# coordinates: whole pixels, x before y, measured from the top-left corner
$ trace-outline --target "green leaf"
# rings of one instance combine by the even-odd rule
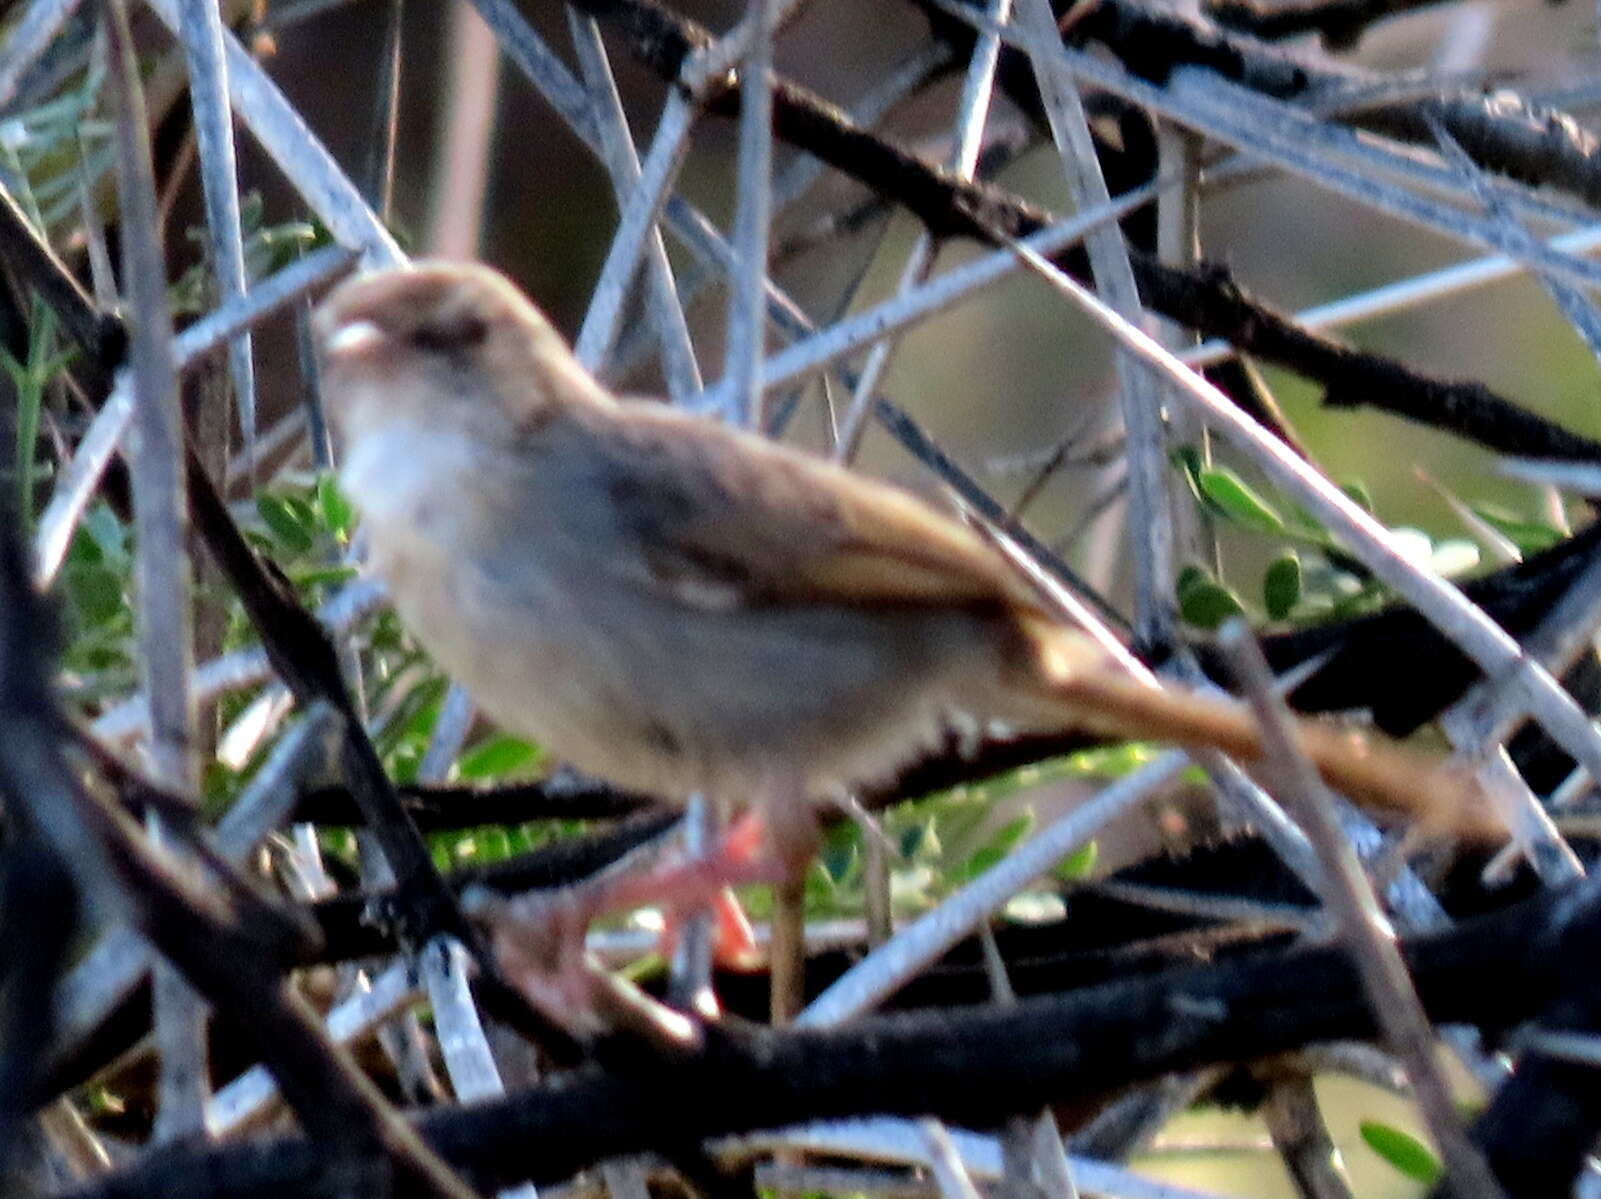
[[[316,486],[317,499],[323,527],[336,537],[342,540],[347,537],[353,521],[354,514],[352,506],[339,490],[335,476],[331,474],[324,474],[318,478]]]
[[[90,538],[99,552],[99,559],[109,564],[127,563],[129,559],[128,544],[128,529],[106,503],[97,503],[89,508],[80,522],[80,530]]]
[[[105,557],[101,547],[94,537],[84,528],[84,522],[80,521],[79,527],[75,529],[64,561],[68,567],[76,564],[91,565],[101,565],[105,563]]]
[[[479,859],[485,863],[494,863],[506,860],[511,854],[511,842],[506,830],[497,826],[490,826],[479,830]]]
[[[856,840],[852,838],[827,844],[819,858],[820,872],[813,870],[812,874],[820,873],[830,892],[848,880],[861,862],[861,850]]]
[[[1092,839],[1063,860],[1053,871],[1056,878],[1066,882],[1079,882],[1089,878],[1092,874],[1098,859],[1098,842]]]
[[[986,846],[973,853],[953,874],[953,883],[964,883],[978,877],[1000,862],[1006,856],[1005,852],[992,846]]]
[[[1200,482],[1200,476],[1205,467],[1204,459],[1199,448],[1192,445],[1182,445],[1171,449],[1170,458],[1173,465],[1180,470],[1194,495],[1199,502],[1204,500]]]
[[[1064,777],[1089,778],[1123,778],[1153,760],[1157,752],[1149,743],[1132,741],[1114,745],[1095,747],[1078,751],[1064,759]]]
[[[1033,814],[1029,812],[1000,828],[988,843],[969,856],[954,873],[957,881],[964,881],[977,877],[1004,859],[1033,826]]]
[[[1428,1146],[1408,1133],[1387,1124],[1364,1119],[1359,1125],[1360,1135],[1372,1150],[1404,1176],[1431,1186],[1443,1176],[1442,1164]]]
[[[1284,530],[1284,522],[1279,513],[1232,471],[1225,468],[1210,468],[1200,472],[1198,480],[1203,495],[1219,512],[1241,526],[1261,532],[1280,533]]]
[[[92,1117],[103,1117],[120,1115],[126,1111],[126,1105],[120,1095],[105,1086],[95,1086],[90,1089],[85,1097],[87,1109]]]
[[[1558,529],[1542,522],[1526,520],[1504,509],[1490,506],[1470,505],[1473,513],[1510,540],[1525,555],[1532,554],[1551,547],[1563,539],[1563,533]]]
[[[1213,579],[1209,572],[1201,567],[1191,563],[1183,566],[1178,573],[1175,590],[1178,596],[1182,597],[1185,592],[1195,586],[1212,583]]]
[[[1264,603],[1268,616],[1275,620],[1285,619],[1300,601],[1302,590],[1302,572],[1300,558],[1293,552],[1289,552],[1271,562],[1264,575],[1263,584]]]
[[[1033,827],[1035,822],[1032,810],[1028,810],[1018,817],[1001,827],[990,840],[990,846],[1000,849],[1003,853],[1009,852],[1019,844]]]
[[[940,838],[932,820],[914,822],[903,830],[900,837],[899,854],[902,859],[909,862],[921,856],[937,856],[941,851]]]
[[[64,581],[70,601],[86,625],[92,626],[111,620],[125,610],[124,578],[119,572],[99,563],[71,563],[64,575]]]
[[[285,572],[297,589],[321,585],[336,585],[349,582],[359,574],[359,570],[353,566],[341,564],[290,569]]]
[[[527,825],[517,825],[507,827],[509,851],[513,856],[530,852],[535,846],[535,840]]]
[[[1341,484],[1341,490],[1354,502],[1370,514],[1375,512],[1373,499],[1365,484],[1359,480],[1351,480]]]
[[[1199,628],[1212,630],[1231,617],[1244,614],[1244,605],[1230,589],[1210,579],[1202,579],[1183,589],[1179,596],[1180,615],[1184,621]]]
[[[464,780],[478,780],[499,779],[518,771],[526,770],[538,763],[540,750],[531,743],[507,734],[494,734],[465,751],[457,762],[457,775]]]
[[[307,553],[314,544],[315,522],[311,509],[303,500],[283,495],[262,494],[257,497],[256,503],[259,514],[277,542],[292,553]]]

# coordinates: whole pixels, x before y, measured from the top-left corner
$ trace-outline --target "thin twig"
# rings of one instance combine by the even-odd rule
[[[193,644],[184,465],[184,435],[163,255],[157,232],[157,199],[138,67],[123,0],[104,0],[102,12],[108,51],[108,79],[117,103],[118,194],[122,219],[123,283],[128,298],[133,445],[131,468],[137,545],[135,614],[141,682],[150,700],[151,737],[146,750],[156,782],[179,795],[192,795],[200,774],[196,755],[197,709],[191,688]],[[186,1136],[202,1128],[208,1081],[204,1007],[171,967],[158,966],[153,984],[160,1071],[155,1135],[159,1141]],[[152,839],[162,839],[161,821],[150,816]]]
[[[1179,67],[1164,87],[1149,83],[1125,68],[1072,47],[1060,46],[1054,53],[1075,75],[1155,113],[1305,177],[1320,186],[1387,213],[1461,239],[1477,242],[1581,282],[1594,282],[1601,274],[1601,267],[1539,246],[1515,246],[1496,223],[1414,194],[1377,178],[1380,171],[1424,180],[1451,193],[1461,194],[1468,185],[1450,172],[1342,126],[1318,119],[1307,111],[1197,67]],[[942,0],[939,6],[980,28],[990,27],[981,11]],[[1007,43],[1033,53],[1032,45],[1012,28],[1000,31]],[[1338,157],[1352,158],[1372,169],[1367,175],[1336,163]]]
[[[1174,641],[1177,621],[1172,508],[1167,485],[1169,466],[1162,423],[1160,390],[1146,368],[1128,354],[1118,354],[1119,398],[1126,438],[1129,518],[1135,585],[1134,632],[1139,645],[1166,646]],[[1111,202],[1079,93],[1059,54],[1060,38],[1049,0],[1021,0],[1020,22],[1028,34],[1028,52],[1072,198],[1079,209],[1097,209]],[[1114,224],[1096,227],[1085,239],[1096,283],[1110,307],[1133,325],[1144,326],[1144,308],[1120,228]]]
[[[1497,1199],[1502,1193],[1483,1156],[1468,1138],[1458,1118],[1448,1086],[1434,1057],[1434,1034],[1414,990],[1391,929],[1368,884],[1354,850],[1342,833],[1329,794],[1297,743],[1289,710],[1276,694],[1265,660],[1241,622],[1235,621],[1225,628],[1220,639],[1262,728],[1265,762],[1270,762],[1319,856],[1325,881],[1321,899],[1334,915],[1340,936],[1358,969],[1376,1019],[1391,1049],[1405,1065],[1425,1122],[1441,1152],[1456,1193],[1478,1199]]]
[[[382,16],[380,51],[373,91],[374,101],[372,124],[368,140],[368,155],[363,178],[369,203],[379,218],[387,222],[392,218],[394,185],[399,136],[399,115],[404,9],[403,0],[385,0]]]
[[[693,59],[685,63],[680,72],[679,86],[693,97],[703,99],[708,91],[727,82],[727,76],[747,61],[756,38],[772,35],[804,0],[773,0],[770,13],[762,15],[749,8],[735,27],[722,37],[699,51]]]
[[[715,1142],[713,1147],[726,1154],[772,1151],[788,1147],[823,1156],[887,1163],[925,1164],[928,1156],[926,1142],[913,1121],[891,1117],[866,1118],[812,1123]],[[1151,1179],[1097,1158],[1076,1155],[1068,1159],[1074,1177],[1087,1193],[1125,1199],[1216,1199],[1208,1193]],[[948,1133],[967,1173],[986,1182],[1004,1178],[1003,1152],[997,1137],[953,1127]]]
[[[212,269],[219,305],[242,299],[247,286],[232,117],[225,79],[224,28],[217,0],[180,0],[180,33],[188,68]],[[247,330],[234,338],[229,347],[229,368],[243,437],[245,461],[254,465],[256,453],[256,397],[251,338]]]
[[[654,1151],[681,1152],[685,1143],[832,1114],[896,1113],[992,1123],[1020,1110],[1090,1097],[1179,1070],[1266,1056],[1318,1040],[1373,1036],[1374,1020],[1351,961],[1338,947],[1273,948],[1203,965],[1186,965],[1025,998],[1012,1010],[906,1011],[825,1030],[766,1030],[731,1024],[707,1029],[708,1052],[629,1062],[627,1070],[584,1069],[463,1110],[448,1106],[417,1115],[417,1129],[479,1177],[556,1182],[604,1157]],[[1601,935],[1601,902],[1589,883],[1545,893],[1408,945],[1408,954],[1432,1018],[1503,1030],[1590,984],[1573,966]],[[216,1148],[166,1155],[156,1167],[137,1164],[104,1183],[70,1192],[77,1199],[139,1194],[141,1199],[273,1196],[291,1192],[336,1199],[336,1192],[318,1177],[316,1152],[305,1138],[284,1137],[270,1147]],[[1577,1173],[1593,1141],[1593,1129],[1571,1125],[1555,1145],[1541,1172],[1551,1182]],[[1463,978],[1518,977],[1519,987],[1464,987]],[[1508,1159],[1537,1149],[1522,1138],[1500,1143]],[[663,1097],[693,1094],[703,1102],[670,1104],[663,1120]]]
[[[925,1145],[928,1165],[942,1199],[979,1199],[979,1192],[960,1157],[949,1132],[941,1122],[928,1116],[916,1121],[916,1127]]]
[[[772,67],[775,0],[747,0],[748,45],[740,70],[740,107],[737,191],[733,246],[739,268],[733,275],[729,298],[724,373],[707,404],[729,422],[757,428],[763,426],[760,370],[764,352],[766,321],[765,289],[770,233],[772,154]]]
[[[298,192],[343,246],[361,251],[368,265],[392,266],[404,262],[406,257],[356,188],[261,67],[230,32],[224,31],[225,74],[235,111]],[[180,30],[177,0],[149,0],[149,6],[171,31]]]
[[[1265,158],[1288,171],[1391,216],[1501,252],[1525,263],[1590,286],[1601,280],[1601,265],[1509,237],[1498,223],[1421,196],[1335,162],[1336,155],[1348,151],[1378,167],[1401,169],[1409,164],[1401,153],[1383,150],[1349,130],[1322,121],[1209,74],[1186,70],[1177,74],[1168,89],[1149,85],[1087,53],[1062,49],[1074,74],[1208,136]]]
[[[79,6],[82,0],[30,0],[21,17],[9,28],[0,58],[0,109],[4,109],[14,98],[25,74],[38,60]]]
[[[492,1055],[467,978],[469,959],[464,949],[451,938],[439,938],[426,947],[421,957],[421,974],[434,1017],[440,1050],[458,1102],[467,1103],[505,1095],[505,1088]],[[537,1192],[530,1182],[500,1191],[498,1199],[537,1199]]]
[[[1303,1199],[1353,1199],[1352,1191],[1341,1170],[1340,1154],[1331,1137],[1309,1077],[1301,1075],[1275,1078],[1269,1086],[1262,1114],[1276,1148]]]
[[[1363,292],[1358,292],[1296,312],[1291,319],[1308,330],[1336,329],[1416,308],[1512,278],[1526,271],[1524,264],[1502,253],[1465,260],[1441,269],[1407,277]],[[1549,249],[1570,256],[1580,256],[1601,248],[1601,225],[1588,225],[1546,240]],[[1179,354],[1180,361],[1195,367],[1211,365],[1234,356],[1237,350],[1226,342],[1214,339]]]
[[[6,664],[0,696],[7,736],[0,750],[0,785],[72,871],[80,891],[102,920],[130,922],[238,1022],[276,1074],[305,1128],[321,1139],[320,1167],[342,1178],[348,1188],[386,1175],[421,1198],[471,1199],[473,1192],[458,1181],[346,1056],[325,1042],[304,998],[277,975],[292,954],[304,951],[303,928],[260,900],[238,879],[220,895],[166,870],[126,817],[89,793],[61,754],[60,736],[64,723],[50,701],[44,650],[48,624],[29,577],[14,517],[0,517],[0,657]]]
[[[592,294],[590,306],[575,342],[574,351],[579,361],[592,372],[599,367],[615,342],[622,309],[649,233],[654,229],[668,192],[688,150],[690,133],[696,114],[692,105],[676,89],[670,95],[661,113],[652,143],[642,164],[638,181],[622,210],[614,236]],[[476,0],[480,5],[501,0]]]
[[[945,310],[1009,276],[1015,269],[1003,251],[994,251],[941,274],[926,283],[827,327],[769,357],[763,366],[762,385],[765,391],[797,383],[885,337],[902,331]],[[1051,225],[1030,236],[1028,244],[1043,254],[1053,254],[1083,239],[1092,229],[1116,220],[1144,204],[1156,194],[1157,184],[1150,184],[1123,194],[1107,206],[1095,208]]]
[[[1445,158],[1464,178],[1488,215],[1502,225],[1510,245],[1520,248],[1520,257],[1525,257],[1545,245],[1525,228],[1508,206],[1501,193],[1437,118],[1426,114],[1426,120]],[[1582,290],[1544,270],[1535,270],[1535,276],[1562,314],[1591,350],[1592,355],[1601,358],[1601,313]]]
[[[410,967],[404,963],[393,965],[328,1012],[326,1034],[334,1044],[349,1045],[425,997]],[[213,1137],[222,1138],[238,1132],[269,1115],[282,1099],[271,1072],[259,1064],[245,1071],[217,1092],[207,1109],[207,1130]]]
[[[225,694],[256,686],[273,675],[273,667],[264,648],[256,648],[232,652],[198,666],[193,677],[197,701],[207,702]],[[317,613],[318,620],[333,634],[342,633],[384,605],[386,601],[383,589],[375,580],[364,579],[347,585],[321,606]],[[106,710],[92,722],[91,729],[95,736],[109,743],[122,743],[146,735],[149,725],[149,711],[146,699],[141,694]]]
[[[336,714],[324,704],[311,707],[302,720],[285,735],[218,824],[214,835],[217,849],[228,861],[240,866],[273,830],[282,827],[292,812],[298,795],[306,783],[331,769],[338,724]],[[91,1034],[138,984],[151,960],[147,944],[129,930],[114,930],[101,939],[62,980],[55,995],[62,1043],[68,1050]]]
[[[595,18],[569,7],[567,11],[575,51],[589,92],[603,156],[620,212],[639,184],[641,166]],[[661,348],[662,367],[669,398],[680,404],[701,391],[701,377],[674,276],[659,229],[653,226],[648,230],[646,243],[647,305]]]
[[[974,173],[989,113],[1000,43],[998,35],[986,32],[977,37],[969,62],[955,123],[955,142],[950,155],[950,167],[959,178],[970,179]],[[836,461],[849,462],[855,456],[871,410],[871,400],[895,347],[895,340],[887,337],[876,344],[860,372],[851,402],[839,427],[832,456]],[[927,230],[922,231],[904,263],[898,294],[902,295],[925,280],[934,262],[934,240]],[[1010,14],[1011,0],[990,0],[989,15],[996,23],[1004,23]]]

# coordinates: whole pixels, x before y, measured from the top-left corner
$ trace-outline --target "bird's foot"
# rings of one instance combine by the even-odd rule
[[[589,896],[574,891],[534,891],[510,898],[480,890],[465,897],[469,914],[489,931],[491,947],[505,975],[540,1012],[578,1039],[586,1041],[627,1031],[673,1050],[692,1049],[701,1042],[699,1025],[691,1018],[655,1001],[632,983],[609,972],[583,945],[588,925],[597,912]]]
[[[594,1037],[623,1022],[637,1027],[644,1009],[661,1007],[631,986],[613,978],[584,946],[590,924],[601,916],[647,905],[661,907],[667,915],[662,950],[666,957],[687,917],[705,909],[713,914],[713,958],[718,964],[730,969],[752,969],[762,964],[752,929],[730,887],[738,885],[779,883],[797,879],[815,845],[815,825],[809,838],[774,838],[774,830],[752,811],[737,819],[705,854],[693,856],[674,850],[645,869],[622,869],[561,890],[533,891],[511,898],[480,892],[469,901],[472,914],[490,931],[493,950],[508,978],[541,1010],[577,1036]],[[670,1021],[672,1039],[679,1040],[683,1031]]]

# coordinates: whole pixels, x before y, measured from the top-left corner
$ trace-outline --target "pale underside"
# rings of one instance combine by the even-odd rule
[[[899,491],[846,476],[812,459],[731,432],[721,474],[698,466],[720,446],[680,435],[688,419],[663,409],[631,406],[560,418],[530,434],[517,452],[486,456],[462,439],[399,420],[358,440],[342,479],[367,518],[371,566],[387,580],[399,615],[448,672],[463,682],[490,718],[586,771],[626,788],[678,799],[700,792],[728,805],[777,794],[819,797],[892,773],[933,746],[953,723],[1010,716],[998,664],[1020,661],[1019,628],[1012,613],[1031,604],[988,545]],[[764,469],[756,487],[728,477],[727,464],[754,452]],[[462,506],[458,490],[469,485],[490,504]],[[564,521],[551,517],[554,489],[562,489]],[[812,485],[821,471],[835,487]]]

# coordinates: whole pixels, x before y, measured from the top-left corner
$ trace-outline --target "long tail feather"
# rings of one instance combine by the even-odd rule
[[[1273,763],[1265,761],[1260,725],[1244,704],[1170,687],[1152,688],[1097,655],[1086,655],[1082,636],[1059,627],[1039,628],[1039,661],[1049,702],[1060,710],[1063,723],[1112,736],[1164,741],[1185,747],[1218,749],[1256,772],[1272,785]],[[1362,805],[1420,821],[1426,830],[1479,839],[1505,836],[1505,827],[1473,773],[1411,749],[1328,723],[1297,720],[1297,743],[1328,784]]]

